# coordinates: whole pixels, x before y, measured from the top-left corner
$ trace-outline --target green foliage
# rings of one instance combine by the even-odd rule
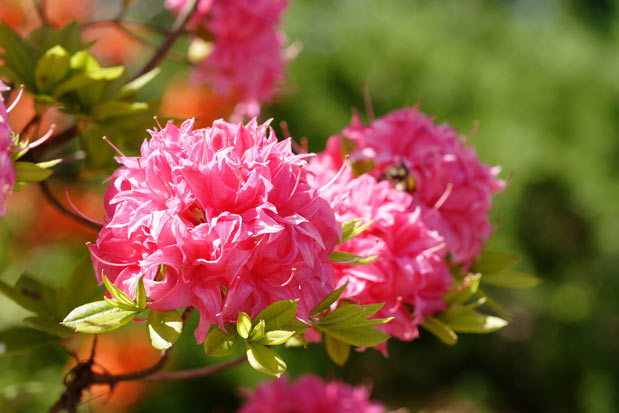
[[[341,296],[348,285],[348,280],[346,283],[327,295],[310,313],[310,316],[315,316],[321,313],[329,308],[332,304],[336,302],[339,297]]]
[[[55,343],[57,341],[57,337],[31,328],[23,327],[15,327],[0,332],[0,357],[23,353],[47,344]]]
[[[454,331],[447,325],[438,319],[431,317],[426,317],[424,323],[420,325],[438,338],[444,343],[448,345],[454,345],[458,342],[458,337]]]
[[[244,339],[248,339],[249,335],[252,330],[252,323],[251,319],[248,314],[244,313],[245,312],[240,312],[237,321],[237,330],[240,337]]]
[[[330,260],[337,263],[341,263],[351,265],[365,265],[370,263],[376,260],[379,256],[360,256],[356,254],[351,253],[342,251],[334,251],[329,257]]]
[[[161,312],[153,310],[150,310],[147,323],[148,338],[152,346],[156,349],[161,350],[165,350],[172,347],[182,332],[183,326],[183,322],[181,316],[175,311]]]
[[[365,224],[362,224],[364,218],[353,219],[342,223],[342,227],[341,244],[359,235],[365,231],[368,227],[372,225],[373,221],[371,221]]]
[[[350,344],[341,341],[337,339],[330,335],[326,335],[325,340],[325,345],[327,353],[330,359],[335,363],[340,366],[344,366],[349,357],[351,348]]]
[[[140,310],[134,310],[122,308],[118,305],[114,305],[110,303],[111,300],[99,301],[83,305],[75,309],[65,317],[62,324],[78,332],[97,334],[114,330],[128,323],[139,314]]]
[[[211,328],[205,340],[204,345],[205,352],[207,356],[224,357],[231,354],[236,348],[238,341],[238,334],[236,328],[232,325],[225,325],[226,330],[225,332],[216,327]]]
[[[254,369],[267,375],[279,377],[286,371],[287,367],[285,361],[275,352],[264,345],[247,341],[246,343],[247,357],[250,364]]]

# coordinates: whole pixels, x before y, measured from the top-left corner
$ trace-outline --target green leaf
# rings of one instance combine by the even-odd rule
[[[365,231],[374,221],[371,221],[367,223],[362,225],[363,218],[358,218],[347,221],[342,224],[342,231],[341,244],[359,235]]]
[[[4,48],[3,66],[7,67],[13,74],[18,76],[18,78],[10,78],[16,82],[24,84],[31,90],[34,90],[34,69],[35,63],[38,59],[41,53],[15,33],[3,23],[0,27],[0,47]]]
[[[340,366],[344,366],[344,365],[349,357],[351,348],[349,344],[340,341],[329,335],[326,335],[325,340],[325,344],[328,355],[333,362]]]
[[[342,251],[335,251],[328,257],[332,262],[336,262],[341,263],[352,265],[365,265],[375,261],[378,257],[377,255],[373,256],[360,256],[356,254],[351,253]]]
[[[513,271],[507,271],[509,272],[491,273],[484,274],[481,280],[483,283],[504,288],[529,288],[534,287],[541,283],[541,279],[531,274]]]
[[[97,60],[86,50],[80,50],[75,53],[71,56],[70,63],[70,68],[77,71],[84,72],[91,72],[100,69],[101,67]]]
[[[44,93],[48,91],[66,77],[69,71],[70,57],[67,51],[61,45],[56,45],[45,52],[45,53],[37,63],[35,69],[35,81],[37,88],[40,93]]]
[[[101,333],[114,330],[130,322],[140,312],[137,310],[132,311],[120,309],[111,305],[105,301],[99,301],[83,305],[75,309],[68,314],[63,321],[62,324],[78,332],[89,333]]]
[[[224,332],[216,327],[212,328],[208,333],[204,344],[205,352],[207,356],[222,357],[229,355],[235,350],[238,342],[238,335],[234,325],[225,325],[226,331]]]
[[[471,271],[473,272],[480,273],[484,275],[492,273],[498,273],[513,267],[519,260],[517,256],[499,252],[483,251],[481,257],[475,262]]]
[[[118,302],[132,308],[139,309],[136,303],[116,286],[103,274],[102,275],[103,280],[107,291],[111,294],[114,299],[118,300]]]
[[[84,256],[78,263],[70,274],[66,283],[63,287],[65,291],[66,303],[66,310],[63,317],[72,309],[91,301],[101,299],[101,295],[97,295],[100,290],[94,272],[90,256]]]
[[[486,303],[487,299],[484,297],[479,297],[478,299],[468,304],[464,305],[457,305],[447,309],[440,314],[440,319],[444,321],[448,321],[449,320],[457,317],[461,314],[474,310],[482,305]]]
[[[73,22],[60,29],[53,29],[52,27],[45,25],[40,26],[29,34],[28,37],[30,41],[42,50],[46,50],[55,45],[59,45],[68,51],[69,54],[74,54],[84,47],[82,40],[81,31],[77,22]]]
[[[28,310],[38,314],[43,315],[47,314],[49,310],[44,306],[40,300],[33,297],[28,296],[20,292],[20,291],[0,280],[0,292],[20,306]]]
[[[342,294],[348,285],[348,280],[347,282],[326,296],[310,313],[310,316],[314,316],[321,313],[330,307]]]
[[[18,183],[19,182],[31,183],[43,181],[51,175],[52,171],[41,167],[31,162],[27,162],[19,161],[14,164],[17,175],[16,179]]]
[[[341,306],[331,313],[320,319],[315,321],[313,325],[345,327],[354,325],[358,321],[363,319],[364,320],[374,315],[385,303],[381,303],[379,304],[374,304],[362,306],[354,304],[349,304]]]
[[[161,69],[157,67],[141,76],[122,86],[120,90],[116,96],[117,99],[122,99],[135,94],[136,93],[147,84],[150,82],[160,73]]]
[[[457,343],[458,337],[454,331],[450,327],[439,320],[435,318],[431,317],[425,317],[425,322],[421,326],[425,329],[430,332],[438,338],[444,343],[448,345],[454,345]]]
[[[102,80],[113,80],[122,75],[124,69],[121,65],[116,67],[102,68],[87,72],[83,72],[74,74],[54,88],[51,93],[52,96],[57,98],[68,92],[88,86]]]
[[[469,274],[461,281],[455,284],[443,297],[444,301],[447,305],[462,304],[467,301],[477,292],[481,278],[481,274]]]
[[[249,341],[260,341],[265,335],[265,322],[264,320],[260,320],[253,328],[248,338]]]
[[[237,321],[237,329],[239,336],[243,338],[243,339],[247,339],[252,329],[252,323],[251,319],[248,314],[239,311],[239,315]]]
[[[295,331],[276,330],[272,330],[265,333],[265,337],[258,341],[259,344],[266,345],[280,345],[284,344],[290,340],[296,333]]]
[[[253,368],[258,371],[271,376],[279,377],[286,371],[287,367],[283,359],[274,351],[260,344],[246,342],[247,354],[248,361]]]
[[[142,310],[146,309],[147,301],[146,292],[145,290],[143,276],[140,278],[136,287],[136,295],[135,302],[140,310]]]
[[[46,169],[53,167],[61,163],[62,161],[62,159],[57,159],[48,161],[40,162],[39,162],[34,165],[37,165],[39,167]]]
[[[101,121],[105,120],[109,118],[132,115],[136,113],[144,112],[150,109],[149,104],[142,102],[127,102],[116,100],[107,100],[99,103],[93,106],[91,112],[95,118]]]
[[[56,290],[42,283],[33,277],[26,273],[25,273],[20,276],[15,285],[14,289],[25,295],[33,298],[39,301],[46,311],[46,313],[41,315],[48,316],[60,316],[65,314],[58,314],[58,302]]]
[[[27,327],[15,327],[0,332],[0,357],[3,356],[18,354],[29,351],[47,344],[58,342],[58,337]]]
[[[310,327],[309,326],[295,317],[288,322],[285,325],[281,326],[281,330],[289,331],[293,331],[297,334],[301,334],[306,330]]]
[[[477,292],[482,297],[486,298],[486,305],[492,309],[498,315],[502,318],[509,320],[513,318],[512,314],[497,301],[491,296],[486,292],[480,288],[479,288]]]
[[[182,332],[183,326],[183,322],[181,316],[175,311],[160,312],[154,310],[150,310],[147,325],[148,337],[152,346],[158,350],[165,350],[171,347],[176,341]]]
[[[390,336],[373,326],[355,326],[351,327],[315,326],[321,331],[345,343],[358,347],[373,347],[386,341]]]
[[[28,317],[23,320],[25,324],[29,324],[36,329],[43,332],[63,338],[68,337],[74,334],[74,331],[61,325],[56,321],[49,318],[41,317]]]
[[[297,300],[281,300],[269,305],[254,318],[254,325],[260,320],[264,320],[265,324],[265,330],[267,331],[283,329],[281,327],[294,318],[298,305]]]
[[[500,329],[508,325],[507,321],[498,317],[485,315],[475,311],[471,311],[460,314],[460,315],[449,320],[446,323],[450,328],[457,332],[472,333],[489,333]]]

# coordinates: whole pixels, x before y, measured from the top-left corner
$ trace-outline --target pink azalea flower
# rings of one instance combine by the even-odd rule
[[[267,123],[258,125],[254,119],[245,126],[216,121],[211,128],[193,130],[193,120],[188,120],[179,128],[170,123],[161,130],[151,131],[152,140],[143,142],[140,158],[120,157],[116,159],[123,165],[113,174],[105,196],[105,226],[100,233],[96,244],[90,247],[97,276],[105,275],[130,296],[134,295],[137,282],[143,275],[150,308],[163,311],[195,306],[200,312],[200,324],[196,332],[197,341],[202,342],[211,323],[223,324],[235,321],[240,310],[254,316],[272,302],[284,299],[299,299],[299,316],[307,318],[310,310],[333,289],[332,267],[328,259],[341,233],[331,207],[308,183],[309,171],[303,155],[293,155],[289,140],[279,142]]]
[[[200,0],[195,16],[191,20],[194,32],[204,36],[204,32],[213,37],[213,50],[205,59],[196,66],[194,75],[197,80],[210,82],[222,94],[236,96],[240,103],[236,111],[238,115],[254,117],[260,114],[260,103],[273,97],[276,83],[284,77],[283,68],[285,59],[282,52],[283,36],[277,29],[281,15],[287,5],[287,0]],[[165,7],[180,13],[187,0],[168,0]]]
[[[354,387],[343,382],[335,381],[327,382],[316,376],[308,374],[290,383],[285,376],[276,380],[262,383],[254,392],[246,395],[248,401],[240,408],[239,413],[321,413],[325,412],[334,413],[385,413],[385,408],[382,404],[370,401],[369,396],[370,390],[363,386]]]
[[[10,136],[11,132],[8,122],[8,114],[1,92],[9,91],[9,88],[0,80],[0,215],[6,215],[6,199],[11,194],[16,181],[16,174],[15,167],[8,149],[11,144]]]
[[[340,264],[334,265],[339,286],[348,281],[348,285],[342,297],[364,304],[384,302],[385,306],[377,314],[381,317],[395,317],[392,321],[380,327],[387,333],[402,340],[413,340],[419,335],[417,326],[425,322],[425,316],[431,316],[444,309],[443,296],[452,283],[445,258],[447,252],[443,237],[426,226],[420,208],[415,206],[413,198],[409,193],[397,190],[387,181],[378,182],[372,175],[365,174],[338,188],[343,195],[337,196],[333,203],[342,222],[360,217],[366,222],[373,221],[372,225],[360,235],[340,245],[337,249],[362,256],[377,255],[378,259],[366,265],[358,266]]]
[[[392,166],[404,166],[415,182],[413,192],[414,206],[421,209],[424,222],[444,237],[450,256],[450,263],[463,264],[466,269],[480,253],[491,232],[491,226],[488,216],[493,195],[504,188],[505,182],[497,178],[501,168],[481,164],[473,148],[464,145],[458,138],[458,133],[446,124],[436,125],[432,119],[415,108],[405,108],[391,113],[365,126],[356,114],[353,119],[352,124],[342,132],[341,136],[331,137],[330,141],[338,142],[344,137],[353,140],[355,148],[351,155],[351,162],[365,162],[371,159],[375,167],[370,173],[379,179]],[[328,145],[330,159],[338,159],[330,173],[334,174],[342,161],[339,144]]]

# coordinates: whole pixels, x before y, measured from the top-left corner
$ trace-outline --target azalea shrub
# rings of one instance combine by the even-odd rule
[[[537,277],[512,270],[518,259],[510,254],[485,249],[494,227],[488,216],[495,195],[509,188],[498,167],[481,162],[468,140],[447,124],[438,124],[417,106],[399,109],[377,118],[368,110],[368,123],[355,111],[350,126],[330,137],[323,152],[309,154],[305,141],[296,142],[285,129],[278,137],[271,120],[261,119],[261,106],[276,98],[285,79],[285,63],[295,55],[278,25],[288,3],[282,0],[167,0],[170,28],[123,21],[132,3],[125,2],[115,19],[98,21],[87,15],[63,26],[52,23],[42,1],[37,13],[41,24],[27,31],[4,23],[0,28],[0,93],[0,215],[12,204],[12,193],[29,185],[38,184],[48,201],[66,215],[95,231],[87,247],[92,261],[80,264],[63,285],[43,283],[24,273],[13,286],[0,280],[0,291],[34,315],[23,320],[27,326],[0,332],[0,348],[7,354],[23,350],[31,342],[50,342],[68,349],[76,334],[103,334],[134,322],[143,323],[145,336],[162,357],[145,369],[121,372],[95,364],[96,337],[89,357],[77,356],[64,381],[65,389],[51,411],[74,410],[90,387],[142,380],[175,380],[212,374],[247,361],[256,371],[280,378],[250,393],[242,412],[273,411],[318,411],[383,412],[383,405],[368,400],[369,389],[307,376],[293,382],[286,382],[287,363],[280,354],[281,345],[311,352],[319,342],[336,365],[344,366],[353,349],[375,348],[388,358],[388,340],[412,341],[426,330],[448,345],[456,344],[459,333],[491,333],[507,325],[510,314],[485,290],[486,285],[510,288],[532,287],[538,283]],[[178,58],[190,67],[190,82],[227,102],[225,119],[169,119],[159,112],[158,99],[143,100],[166,59]],[[134,27],[165,34],[142,66],[107,66],[83,34],[96,25],[110,25],[151,46]],[[66,207],[49,186],[50,175],[73,185],[88,176],[104,176],[105,192],[99,201],[104,212],[102,222],[81,212],[66,190]],[[225,358],[220,364],[183,371],[162,371],[192,312],[198,314],[195,342],[203,347],[204,357]],[[32,99],[33,115],[19,131],[10,126],[10,114],[24,93]],[[180,58],[172,47],[183,36],[189,45]],[[63,128],[39,128],[50,115]]]

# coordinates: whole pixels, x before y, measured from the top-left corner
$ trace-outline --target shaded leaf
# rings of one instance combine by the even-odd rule
[[[155,349],[161,350],[165,350],[171,347],[176,341],[182,332],[183,326],[183,322],[181,316],[175,311],[160,312],[155,310],[151,310],[148,318],[147,325],[148,337],[151,344]]]
[[[61,325],[56,321],[48,318],[42,317],[26,317],[23,321],[38,330],[53,335],[64,338],[73,335],[75,332],[68,328]]]
[[[222,357],[229,355],[235,350],[238,342],[238,334],[234,325],[226,325],[226,330],[225,332],[216,327],[212,328],[207,335],[204,344],[205,352],[207,356]]]
[[[250,364],[254,369],[265,374],[277,377],[279,377],[286,371],[287,367],[283,359],[274,351],[260,344],[246,342],[247,353],[247,357]]]
[[[33,183],[42,181],[49,177],[52,173],[52,171],[41,167],[33,163],[20,161],[14,163],[17,176],[16,179],[19,182]]]
[[[351,348],[349,344],[342,342],[329,335],[325,336],[325,344],[328,355],[333,362],[340,366],[344,366],[344,365],[349,357]]]
[[[507,253],[487,251],[483,251],[479,259],[473,264],[472,272],[480,273],[484,275],[492,273],[496,273],[504,271],[514,266],[519,261],[519,257]]]
[[[438,338],[444,343],[448,345],[454,345],[457,343],[458,337],[454,331],[450,327],[439,320],[435,318],[431,317],[425,317],[425,322],[421,326],[425,329],[430,332]]]
[[[310,313],[310,316],[314,316],[324,311],[330,307],[342,294],[348,285],[348,280],[347,282],[326,296]]]
[[[534,287],[541,283],[541,279],[531,274],[513,271],[488,274],[484,274],[481,280],[484,283],[503,288],[529,288]]]
[[[0,356],[5,356],[23,353],[29,351],[47,344],[58,342],[58,337],[27,327],[15,327],[0,332]]]
[[[61,45],[56,45],[45,52],[45,53],[39,60],[36,65],[34,75],[36,84],[38,91],[44,93],[48,91],[66,77],[69,71],[70,57],[67,51]]]

